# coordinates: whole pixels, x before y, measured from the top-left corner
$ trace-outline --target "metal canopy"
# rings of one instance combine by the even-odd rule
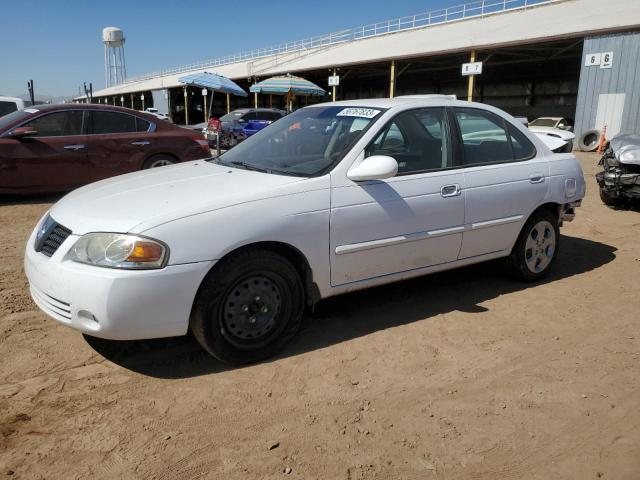
[[[179,78],[178,77],[178,82],[188,85],[192,85],[202,88],[207,88],[214,91],[236,95],[236,96],[247,97],[248,93],[231,80],[223,76],[214,73],[206,72],[187,75]]]

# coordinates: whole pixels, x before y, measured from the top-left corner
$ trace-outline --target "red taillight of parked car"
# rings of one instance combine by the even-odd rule
[[[217,118],[211,118],[208,123],[208,129],[215,132],[216,131],[221,131],[221,121]]]

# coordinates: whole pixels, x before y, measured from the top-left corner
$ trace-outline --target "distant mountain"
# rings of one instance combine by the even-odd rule
[[[48,103],[54,103],[52,104],[62,103],[65,101],[69,101],[73,98],[69,96],[56,96],[44,95],[36,94],[35,97],[36,101],[40,101]],[[28,93],[18,95],[18,97],[24,100],[30,100],[30,97]]]

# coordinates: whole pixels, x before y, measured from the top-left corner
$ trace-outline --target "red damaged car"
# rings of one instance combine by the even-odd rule
[[[171,124],[152,115],[130,109],[104,105],[82,104],[66,104],[62,105],[40,105],[15,112],[0,118],[0,194],[41,193],[66,191],[102,179],[134,171],[209,157],[210,153],[208,143],[200,134]]]

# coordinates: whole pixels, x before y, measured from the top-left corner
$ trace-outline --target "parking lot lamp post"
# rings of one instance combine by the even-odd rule
[[[468,100],[469,102],[473,101],[474,76],[475,75],[470,75],[468,78]],[[476,51],[472,49],[470,57],[470,62],[473,63],[476,61]]]
[[[389,97],[394,99],[395,91],[396,73],[396,69],[395,60],[391,60],[390,77],[390,88],[389,93],[390,91]]]
[[[145,111],[145,100],[144,102],[145,98],[143,92],[140,97],[142,102],[142,111]]]
[[[187,88],[186,85],[183,89],[184,104],[185,110],[185,125],[189,125],[188,106],[188,95]]]

